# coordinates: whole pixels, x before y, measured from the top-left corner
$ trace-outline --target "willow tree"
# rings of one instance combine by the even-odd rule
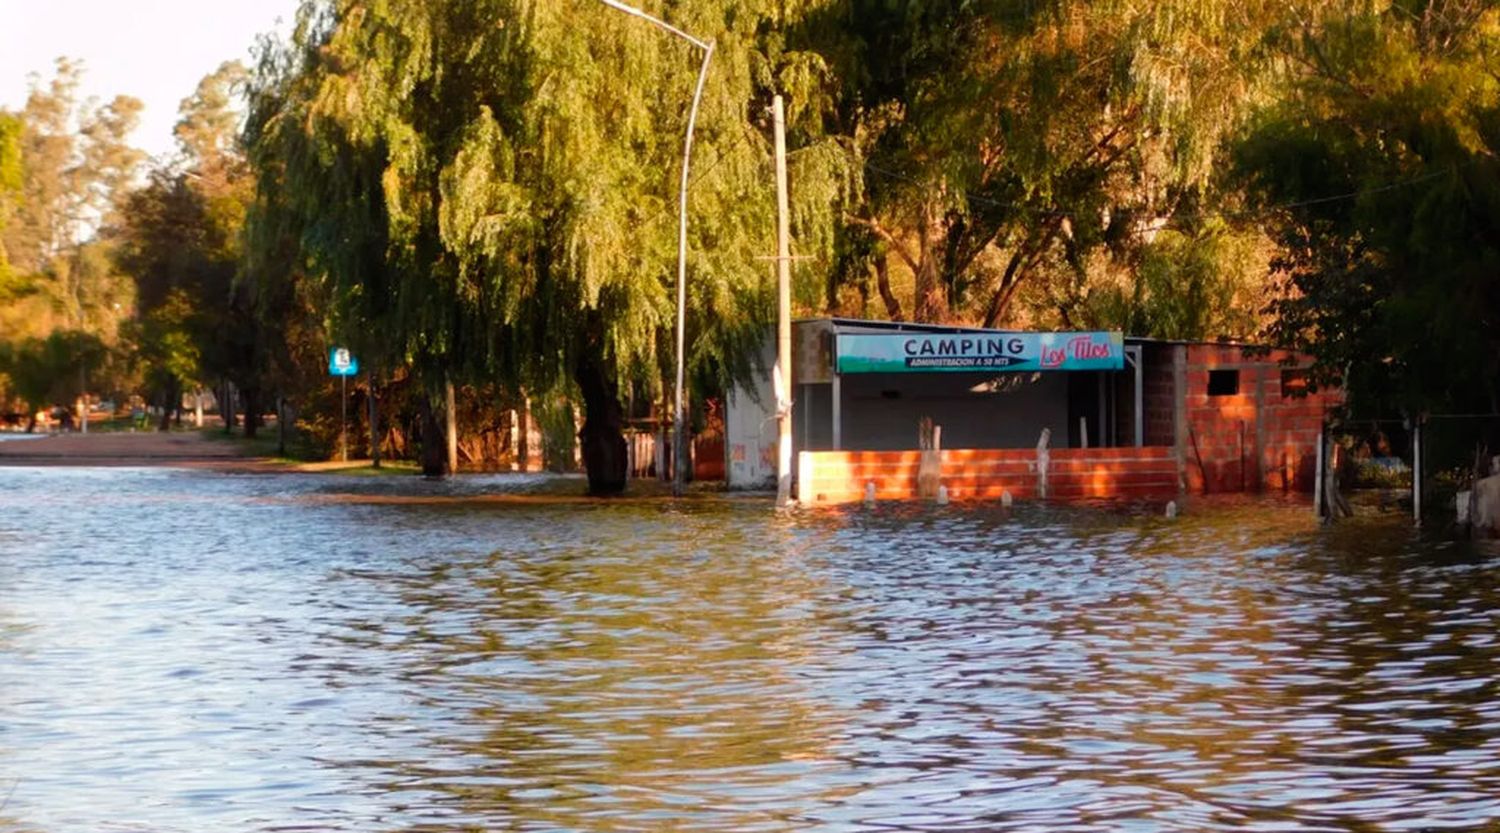
[[[670,360],[676,251],[675,182],[697,62],[682,43],[592,0],[451,0],[306,3],[291,43],[262,64],[249,134],[262,189],[252,235],[267,252],[289,237],[328,300],[333,328],[375,334],[381,360],[409,365],[434,393],[443,380],[489,381],[544,390],[572,381],[584,401],[586,420],[582,436],[591,492],[612,494],[625,486],[621,385],[655,388]],[[672,23],[718,43],[698,128],[690,246],[687,360],[695,378],[722,383],[747,369],[769,324],[768,264],[760,258],[773,251],[765,107],[777,86],[817,75],[801,71],[806,56],[788,55],[780,47],[785,4],[768,0],[735,4],[698,0],[673,5]],[[798,216],[811,241],[828,241],[833,167],[808,154],[807,194]]]
[[[834,0],[807,24],[802,36],[826,54],[840,83],[835,129],[859,156],[867,199],[848,218],[846,256],[835,280],[868,286],[872,278],[887,316],[923,320],[954,320],[991,325],[1014,320],[1017,295],[1028,281],[1046,272],[1084,274],[1093,255],[1132,257],[1163,228],[1198,215],[1208,198],[1222,137],[1239,123],[1256,90],[1254,46],[1265,3],[1228,0],[1170,0],[1145,4],[1103,0],[978,3],[948,0]]]

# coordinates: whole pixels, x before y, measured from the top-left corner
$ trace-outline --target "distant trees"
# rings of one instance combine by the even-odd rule
[[[103,105],[77,100],[82,68],[78,62],[59,58],[53,79],[34,86],[22,111],[0,113],[0,338],[12,360],[0,383],[0,400],[10,395],[37,401],[43,388],[33,375],[48,367],[69,373],[65,384],[92,390],[116,386],[117,378],[101,378],[101,367],[119,368],[120,363],[92,361],[92,349],[99,344],[111,351],[117,348],[121,322],[129,317],[133,303],[130,284],[114,269],[107,231],[118,218],[118,201],[132,181],[143,155],[127,143],[142,106],[138,100],[122,95]],[[59,364],[57,350],[74,347],[87,353],[71,364]],[[72,369],[87,367],[88,373],[82,377]]]
[[[35,429],[37,412],[55,406],[69,407],[76,398],[88,390],[86,384],[89,374],[104,370],[110,351],[97,337],[90,333],[58,330],[43,338],[33,337],[10,343],[0,342],[0,372],[8,381],[10,393],[26,405],[29,419],[26,429],[29,433]]]
[[[1480,0],[1413,0],[1391,4],[1233,0],[970,2],[963,0],[640,0],[646,8],[717,45],[697,131],[690,215],[687,359],[692,388],[713,392],[747,373],[771,319],[772,209],[767,106],[776,92],[788,96],[797,311],[995,326],[1105,327],[1165,338],[1256,337],[1313,352],[1319,381],[1345,381],[1375,408],[1500,407],[1499,273],[1500,11]],[[125,141],[140,104],[123,96],[101,106],[76,101],[80,65],[64,60],[19,113],[0,113],[0,330],[13,366],[52,333],[93,333],[110,348],[125,317],[137,366],[166,403],[188,386],[232,383],[244,398],[248,433],[273,396],[313,402],[326,394],[322,351],[337,342],[408,394],[433,471],[444,469],[442,428],[454,387],[509,404],[526,396],[583,402],[585,459],[594,493],[624,488],[623,401],[661,401],[671,371],[680,143],[698,61],[685,44],[593,0],[305,0],[290,40],[266,41],[254,69],[226,63],[182,102],[178,154],[137,180],[140,157]]]
[[[239,143],[239,110],[234,104],[247,76],[243,65],[231,61],[202,80],[193,95],[183,100],[176,130],[181,156],[154,168],[145,185],[128,195],[116,233],[118,266],[134,280],[139,311],[134,331],[137,353],[153,389],[170,412],[187,387],[220,387],[220,382],[232,382],[243,398],[246,435],[255,437],[265,402],[262,396],[274,347],[272,340],[281,328],[274,316],[262,316],[250,287],[242,281],[244,222],[254,186]]]
[[[54,78],[45,86],[34,87],[20,116],[21,129],[19,138],[21,185],[12,215],[3,232],[4,247],[13,269],[26,279],[26,289],[41,294],[67,327],[111,330],[120,317],[114,305],[122,301],[119,283],[107,268],[107,258],[99,256],[95,232],[116,220],[117,201],[131,181],[144,154],[128,145],[128,134],[134,129],[142,104],[136,99],[121,95],[104,105],[86,106],[76,99],[83,68],[76,62],[59,58]]]
[[[16,212],[20,191],[24,183],[20,143],[23,127],[22,121],[12,114],[0,112],[0,301],[5,301],[14,289],[12,282],[14,273],[10,264],[8,251],[4,245],[5,229]]]

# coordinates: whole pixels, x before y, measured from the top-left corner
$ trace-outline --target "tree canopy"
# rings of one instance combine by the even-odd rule
[[[1500,12],[1481,0],[1273,3],[1262,0],[997,0],[638,0],[644,10],[715,46],[694,145],[688,249],[687,363],[693,390],[714,393],[750,372],[771,323],[774,212],[768,105],[777,93],[788,101],[797,312],[992,326],[1117,329],[1162,338],[1260,340],[1312,353],[1319,383],[1347,383],[1364,409],[1500,408],[1497,276],[1500,272],[1500,82],[1494,69]],[[65,59],[18,113],[0,113],[0,296],[11,343],[57,331],[97,331],[107,345],[120,318],[134,315],[132,348],[154,386],[233,383],[254,406],[261,394],[316,400],[322,351],[348,345],[380,376],[416,391],[428,447],[452,387],[582,401],[586,455],[596,491],[623,486],[623,401],[662,401],[672,372],[679,180],[684,129],[702,55],[695,46],[595,0],[304,0],[290,37],[263,39],[255,67],[224,64],[182,102],[178,154],[139,178],[139,154],[125,142],[140,104],[123,96],[101,106],[76,100],[81,66]]]
[[[1324,381],[1347,380],[1368,410],[1500,409],[1500,80],[1494,61],[1500,53],[1500,10],[1485,2],[1425,2],[1330,4],[1316,6],[1277,33],[1284,92],[1261,112],[1238,152],[1238,170],[1253,190],[1278,240],[1277,270],[1288,291],[1275,304],[1271,338],[1315,354]]]

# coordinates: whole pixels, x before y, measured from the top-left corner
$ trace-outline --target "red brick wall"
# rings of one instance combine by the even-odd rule
[[[1284,397],[1281,387],[1285,351],[1274,351],[1264,356],[1249,356],[1242,347],[1221,345],[1188,345],[1187,350],[1186,385],[1186,407],[1189,435],[1185,450],[1188,487],[1191,492],[1228,492],[1269,490],[1310,491],[1313,484],[1317,435],[1327,410],[1339,402],[1339,393],[1326,391],[1303,398]],[[1209,396],[1210,372],[1216,370],[1231,370],[1239,372],[1239,390],[1236,395]]]

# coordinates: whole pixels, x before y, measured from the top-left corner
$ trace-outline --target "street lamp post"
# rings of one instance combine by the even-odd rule
[[[695,124],[708,71],[715,47],[714,40],[702,41],[651,15],[616,0],[600,0],[607,6],[645,20],[703,50],[703,57],[686,129],[679,199],[679,245],[676,289],[677,305],[675,330],[676,362],[673,426],[673,495],[681,496],[684,489],[686,456],[684,452],[685,368],[685,300],[689,173]]]

